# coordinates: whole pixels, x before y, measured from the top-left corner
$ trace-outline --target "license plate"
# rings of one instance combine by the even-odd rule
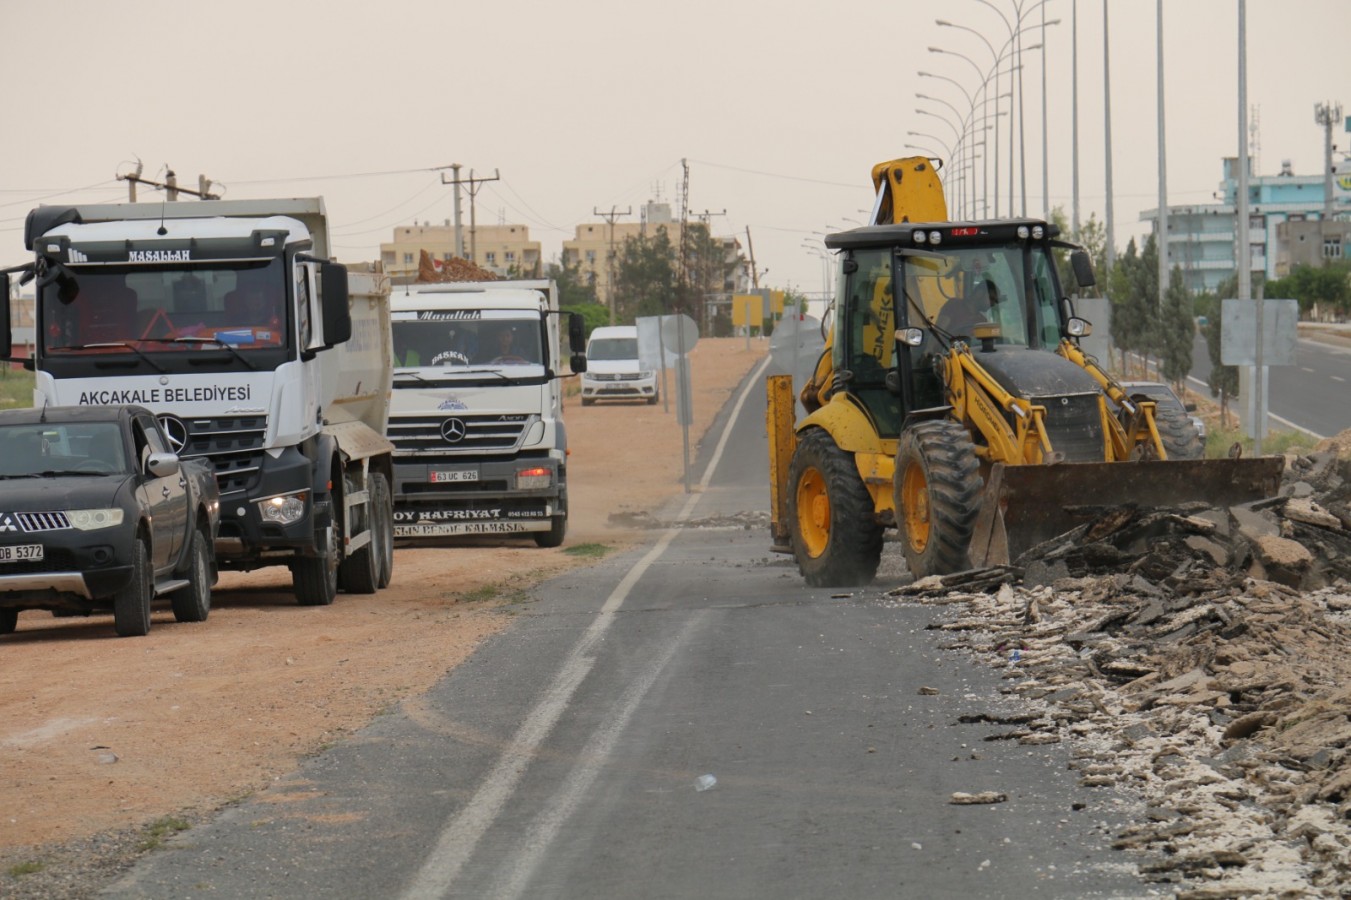
[[[449,470],[447,471],[432,471],[430,475],[430,483],[438,483],[475,482],[479,481],[479,472],[475,470]]]
[[[44,558],[44,549],[42,544],[28,544],[21,545],[0,546],[0,562],[39,561]]]

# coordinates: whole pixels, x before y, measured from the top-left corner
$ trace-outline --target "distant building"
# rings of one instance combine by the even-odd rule
[[[472,228],[462,225],[465,258],[501,276],[515,274],[529,279],[542,275],[540,242],[529,240],[528,226],[511,224],[491,225],[479,224]],[[421,250],[426,250],[434,260],[443,262],[456,256],[455,227],[447,219],[443,225],[419,224],[395,227],[392,242],[380,244],[383,269],[393,280],[416,277]]]
[[[1325,180],[1323,174],[1295,175],[1287,161],[1279,174],[1249,177],[1249,246],[1246,253],[1253,271],[1271,279],[1282,277],[1294,265],[1344,257],[1351,214],[1351,165],[1347,159],[1339,167],[1333,181],[1333,216],[1324,222]],[[1170,266],[1181,267],[1188,290],[1214,292],[1220,283],[1236,274],[1238,159],[1225,158],[1218,203],[1169,206],[1167,251]],[[1157,236],[1158,209],[1142,211],[1140,220],[1151,223]]]
[[[611,290],[612,263],[616,270],[626,241],[644,236],[653,237],[663,228],[673,248],[679,249],[683,229],[681,223],[673,217],[670,204],[659,201],[650,201],[641,209],[639,222],[624,221],[584,223],[576,226],[574,238],[562,242],[562,260],[564,265],[577,264],[583,282],[594,287],[598,302],[608,306]],[[733,271],[724,280],[721,293],[704,299],[715,306],[721,299],[730,302],[730,294],[744,292],[750,281],[749,264],[743,256],[739,240],[733,236],[714,237],[723,243],[725,259]]]

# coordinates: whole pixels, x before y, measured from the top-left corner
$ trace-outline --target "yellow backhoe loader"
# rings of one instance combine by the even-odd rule
[[[793,553],[807,582],[821,587],[868,584],[878,569],[885,529],[896,527],[909,569],[916,577],[1013,562],[1027,549],[1069,530],[1093,509],[1129,504],[1145,507],[1176,506],[1192,501],[1228,506],[1275,495],[1283,459],[1191,459],[1201,448],[1185,410],[1127,391],[1078,346],[1092,327],[1075,313],[1059,280],[1053,249],[1067,250],[1075,279],[1083,289],[1095,282],[1086,251],[1060,240],[1057,226],[1034,218],[949,222],[935,160],[913,156],[873,167],[873,224],[826,237],[826,246],[838,254],[841,274],[827,347],[799,398],[808,414],[795,423],[791,376],[771,376],[768,383],[772,528],[775,549]]]

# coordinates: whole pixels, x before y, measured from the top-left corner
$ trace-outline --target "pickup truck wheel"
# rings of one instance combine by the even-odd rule
[[[10,608],[0,608],[0,634],[9,634],[14,632],[17,626],[18,609]]]
[[[152,576],[147,547],[143,540],[138,539],[133,542],[132,559],[132,573],[128,585],[112,597],[115,633],[120,636],[145,636],[150,629],[151,619]]]
[[[342,589],[349,593],[372,594],[379,589],[379,569],[383,551],[380,546],[383,541],[373,478],[370,485],[368,507],[363,518],[371,540],[363,547],[342,561],[338,570],[338,580]]]
[[[189,553],[188,585],[170,595],[172,610],[177,622],[201,622],[206,620],[210,610],[212,582],[211,561],[208,552],[206,538],[200,530],[194,532]]]
[[[324,533],[324,550],[319,556],[297,558],[292,563],[293,587],[299,604],[305,606],[331,605],[336,597],[338,564],[335,526],[329,526]]]
[[[566,533],[567,523],[566,515],[551,516],[551,526],[548,531],[534,532],[534,539],[538,547],[545,548],[559,547],[563,542]]]

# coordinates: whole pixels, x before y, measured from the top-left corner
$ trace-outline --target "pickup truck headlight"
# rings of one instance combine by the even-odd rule
[[[94,530],[121,525],[124,519],[124,510],[120,508],[110,508],[106,509],[89,509],[71,510],[66,513],[72,527],[84,531]]]
[[[306,510],[306,494],[302,493],[294,495],[281,496],[269,498],[258,503],[260,515],[264,523],[272,523],[284,525],[291,525],[304,517]]]

